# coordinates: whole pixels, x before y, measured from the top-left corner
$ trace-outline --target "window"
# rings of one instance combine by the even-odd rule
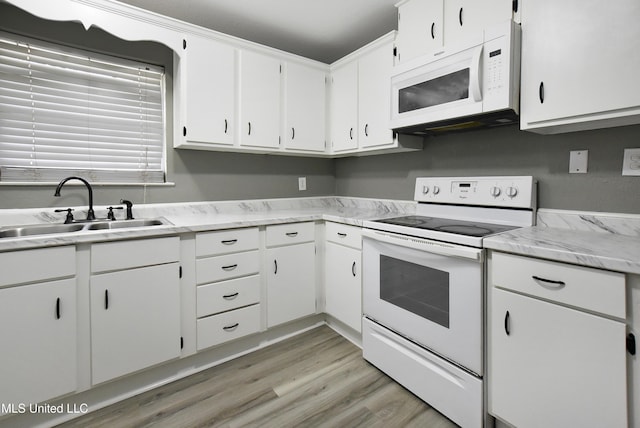
[[[0,182],[52,182],[73,174],[82,176],[93,182],[126,183],[162,183],[165,179],[165,111],[164,70],[160,67],[51,44],[5,33],[0,33]]]

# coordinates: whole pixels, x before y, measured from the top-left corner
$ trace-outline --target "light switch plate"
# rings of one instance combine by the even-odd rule
[[[307,177],[299,177],[298,179],[298,183],[299,191],[303,191],[307,189],[306,178]]]
[[[622,176],[640,176],[640,148],[635,148],[633,149],[625,149],[624,154],[622,172]]]
[[[569,173],[587,173],[588,159],[588,150],[581,150],[577,151],[570,151]]]

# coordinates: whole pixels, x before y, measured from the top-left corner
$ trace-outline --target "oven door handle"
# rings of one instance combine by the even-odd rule
[[[482,249],[468,247],[420,238],[407,236],[385,232],[377,231],[366,228],[362,230],[362,236],[377,241],[404,247],[446,256],[451,256],[474,260],[474,261],[483,262],[483,255],[484,253]]]

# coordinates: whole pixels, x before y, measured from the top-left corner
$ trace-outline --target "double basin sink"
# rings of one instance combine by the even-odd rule
[[[114,230],[128,228],[148,227],[166,225],[172,225],[169,221],[163,218],[155,218],[152,219],[114,220],[102,220],[86,222],[81,222],[65,224],[45,224],[20,226],[4,228],[0,228],[0,238],[14,238],[39,235],[62,234],[82,231],[103,230]]]

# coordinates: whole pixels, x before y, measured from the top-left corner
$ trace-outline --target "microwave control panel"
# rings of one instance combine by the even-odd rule
[[[445,204],[525,208],[531,208],[535,206],[535,182],[531,176],[504,176],[500,177],[417,177],[414,199],[419,202],[427,202]]]

